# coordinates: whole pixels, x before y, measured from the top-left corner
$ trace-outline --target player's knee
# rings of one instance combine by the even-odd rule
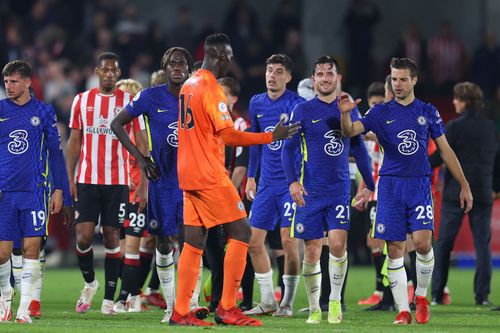
[[[426,255],[427,254],[431,251],[432,247],[431,242],[427,241],[422,241],[418,242],[414,242],[416,252],[420,254]]]
[[[339,258],[343,256],[345,252],[345,245],[343,242],[339,241],[335,241],[330,243],[330,253],[334,256]]]
[[[165,255],[173,251],[174,245],[171,239],[167,239],[169,240],[163,240],[157,243],[157,249],[159,253]],[[195,247],[200,247],[199,245]]]
[[[10,251],[0,250],[0,264],[2,265],[6,263],[6,262],[10,260],[11,254],[8,252]]]

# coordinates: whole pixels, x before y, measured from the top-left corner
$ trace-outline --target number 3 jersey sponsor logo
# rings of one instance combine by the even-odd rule
[[[401,132],[397,134],[397,138],[402,139],[402,141],[398,146],[398,150],[401,154],[406,155],[411,155],[415,153],[418,149],[419,148],[419,144],[417,140],[416,139],[416,132],[408,129],[408,130],[401,131]]]
[[[27,151],[29,147],[29,143],[27,139],[28,137],[28,132],[25,130],[13,130],[9,135],[9,137],[13,139],[11,142],[9,142],[7,147],[9,152],[16,155],[21,154]]]

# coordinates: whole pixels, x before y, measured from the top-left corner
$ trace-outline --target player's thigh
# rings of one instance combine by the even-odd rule
[[[179,206],[182,202],[182,193],[179,189],[155,187],[150,192],[148,206],[147,231],[151,234],[157,236],[176,236],[179,232]]]
[[[406,215],[406,208],[404,204],[401,200],[404,190],[398,182],[397,177],[392,177],[382,176],[379,181],[377,208],[373,234],[374,238],[392,241],[405,241],[407,232]]]
[[[100,189],[102,197],[101,206],[102,204],[101,226],[122,227],[127,216],[128,201],[129,195],[129,190],[128,186],[122,185],[100,185]]]
[[[233,222],[243,219],[246,219],[247,217],[244,205],[239,195],[233,185],[229,185],[212,189],[192,191],[185,191],[184,196],[186,200],[186,193],[188,194],[191,207],[190,209],[195,211],[202,225],[207,229],[215,226]],[[189,203],[184,199],[184,225],[192,225],[192,221],[186,220],[186,205]]]
[[[42,237],[38,236],[34,236],[36,237],[27,237],[23,238],[23,242],[22,246],[23,250],[23,257],[27,259],[39,259],[39,255],[42,242]]]
[[[250,225],[255,228],[269,231],[273,230],[280,221],[281,214],[278,199],[278,192],[274,186],[259,186],[256,196],[252,204],[250,215]]]
[[[250,248],[261,248],[265,246],[265,241],[267,237],[268,233],[268,231],[263,229],[252,227],[251,228],[251,233]]]
[[[7,241],[11,242],[17,238],[21,238],[20,219],[19,210],[17,206],[17,195],[13,192],[0,192],[0,241]],[[7,248],[11,248],[13,243],[8,243],[11,244]],[[10,256],[10,253],[7,255]]]
[[[99,185],[91,184],[85,184],[77,183],[78,201],[75,202],[75,223],[92,222],[96,225],[99,221],[99,217],[101,213],[102,202],[103,198],[99,190]]]
[[[296,207],[290,228],[290,237],[306,240],[323,239],[325,227],[324,214],[325,202],[319,197],[310,195],[305,198],[306,204],[301,207]]]
[[[348,231],[350,228],[350,182],[340,182],[332,185],[329,192],[337,194],[333,196],[324,196],[319,200],[327,201],[328,205],[324,211],[324,216],[326,227],[326,231],[335,230],[341,230]]]

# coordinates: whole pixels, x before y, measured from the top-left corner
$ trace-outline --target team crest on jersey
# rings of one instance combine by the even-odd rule
[[[376,224],[376,230],[379,234],[383,234],[385,231],[385,225],[381,223],[377,223],[379,224]]]
[[[224,113],[228,112],[228,110],[227,106],[224,102],[221,102],[218,104],[218,108],[220,112]]]
[[[149,222],[149,227],[154,230],[156,230],[158,227],[158,221],[154,219],[151,219]]]
[[[302,223],[298,223],[295,228],[298,233],[303,233],[305,228],[304,229],[304,225]]]
[[[30,121],[33,126],[39,126],[40,124],[40,118],[37,116],[33,116]]]
[[[425,126],[427,123],[427,119],[423,116],[419,116],[417,119],[418,124],[422,126]]]
[[[279,150],[282,146],[282,141],[280,140],[278,141],[274,141],[271,143],[266,145],[272,150]],[[263,131],[268,132],[273,132],[273,131],[275,127],[273,126],[269,126]]]
[[[238,209],[241,211],[243,211],[245,207],[244,206],[243,202],[241,201],[239,201],[238,204]]]

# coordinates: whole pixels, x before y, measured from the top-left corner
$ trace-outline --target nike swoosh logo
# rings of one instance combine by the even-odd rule
[[[340,221],[340,224],[346,224],[349,222],[347,221]]]
[[[38,231],[42,229],[43,227],[44,226],[40,227],[36,228],[37,227],[33,228],[36,230],[34,231]]]
[[[3,122],[8,120],[11,118],[0,118],[0,122]]]
[[[168,111],[167,109],[157,109],[157,112],[160,113]]]
[[[422,223],[424,224],[422,225],[427,225],[433,222],[430,221],[427,221]]]
[[[386,121],[386,124],[390,124],[394,122],[395,121],[397,120],[395,118],[394,120],[390,120]]]
[[[313,124],[318,122],[322,120],[323,119],[316,119],[312,120],[312,122]]]
[[[263,114],[257,114],[257,118],[260,118],[264,116]]]

